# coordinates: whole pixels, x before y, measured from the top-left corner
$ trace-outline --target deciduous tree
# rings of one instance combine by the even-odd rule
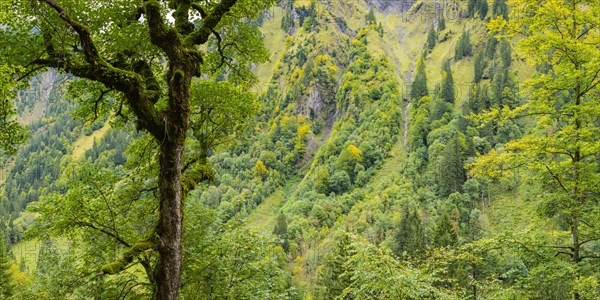
[[[39,0],[14,2],[2,6],[2,14],[14,14],[20,17],[1,20],[0,43],[1,59],[19,67],[18,79],[25,78],[49,68],[62,70],[87,83],[87,92],[96,96],[87,105],[89,115],[108,114],[134,118],[138,129],[148,132],[159,146],[158,191],[159,196],[156,228],[143,242],[150,243],[159,255],[154,274],[155,297],[162,299],[177,299],[180,282],[182,251],[181,247],[184,191],[182,183],[188,175],[183,166],[206,163],[200,160],[185,162],[183,156],[192,112],[191,93],[192,78],[203,76],[210,77],[222,75],[237,84],[244,84],[250,76],[249,63],[263,61],[267,56],[260,39],[258,30],[249,26],[244,19],[257,17],[272,1],[224,0],[216,2],[195,0],[189,1],[176,0],[172,1],[112,1],[108,2]],[[191,174],[192,180],[197,182],[207,178]]]
[[[551,0],[539,2],[526,0],[515,0],[510,3],[512,7],[509,22],[500,15],[488,25],[494,31],[504,33],[506,38],[520,35],[516,50],[533,65],[545,64],[548,68],[524,84],[530,101],[511,110],[504,109],[500,115],[504,118],[533,117],[538,126],[529,134],[507,143],[500,150],[491,152],[470,166],[474,174],[499,175],[502,170],[526,166],[537,181],[544,185],[544,196],[540,195],[540,205],[545,208],[545,216],[563,220],[567,230],[556,229],[553,235],[555,243],[547,246],[556,249],[556,256],[567,258],[573,268],[570,285],[574,299],[581,299],[582,286],[575,284],[585,275],[590,275],[583,266],[596,265],[598,257],[593,248],[600,239],[598,211],[598,196],[600,192],[600,175],[597,154],[600,149],[599,134],[600,102],[598,101],[600,77],[600,17],[600,6],[598,1],[569,1]],[[495,109],[488,116],[499,115]]]

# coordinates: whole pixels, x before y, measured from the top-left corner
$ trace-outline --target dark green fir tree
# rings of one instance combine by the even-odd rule
[[[425,247],[425,238],[422,223],[417,209],[410,207],[405,207],[402,213],[402,219],[394,236],[395,244],[393,251],[397,256],[401,256],[405,253],[411,256],[420,256],[422,251]]]
[[[13,295],[14,291],[14,285],[12,281],[12,277],[8,274],[12,261],[12,256],[10,253],[10,245],[8,240],[8,236],[4,227],[0,227],[0,299],[9,299]]]
[[[281,240],[281,244],[283,249],[287,253],[289,249],[288,232],[287,218],[286,217],[282,212],[277,218],[277,222],[274,229],[273,234],[277,235]]]
[[[455,103],[455,97],[454,82],[451,68],[449,60],[446,60],[443,65],[442,70],[442,82],[440,94],[441,99],[448,103]]]
[[[445,210],[437,221],[435,227],[434,235],[433,238],[433,242],[436,247],[441,247],[452,246],[456,245],[458,238],[457,233],[454,227],[451,222],[449,214]]]
[[[422,97],[428,95],[427,79],[425,65],[425,61],[422,56],[417,63],[415,76],[411,88],[410,95],[412,100],[418,100]]]

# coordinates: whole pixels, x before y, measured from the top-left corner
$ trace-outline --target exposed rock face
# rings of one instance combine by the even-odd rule
[[[406,12],[413,4],[416,0],[399,0],[395,1],[383,0],[367,0],[367,5],[372,6],[376,10],[380,12],[387,13],[391,13]]]

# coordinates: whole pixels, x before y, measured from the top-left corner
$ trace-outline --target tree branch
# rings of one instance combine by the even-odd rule
[[[110,89],[106,89],[108,90],[103,90],[101,91],[99,96],[96,100],[94,104],[94,117],[92,121],[92,123],[96,121],[98,117],[98,108],[99,104],[103,99],[105,95],[114,90]]]
[[[145,0],[145,10],[151,42],[163,50],[171,62],[177,62],[181,60],[181,41],[176,30],[168,26],[166,26],[160,11],[160,4],[155,0]]]
[[[194,9],[199,13],[202,19],[206,18],[207,14],[205,10],[202,7],[202,6],[196,3],[192,3],[191,6]]]
[[[44,33],[44,42],[49,59],[38,59],[34,61],[37,64],[62,69],[76,76],[100,82],[106,86],[124,93],[142,128],[146,129],[154,136],[158,138],[162,138],[164,133],[164,123],[152,103],[148,98],[146,89],[142,78],[139,74],[129,71],[117,68],[105,61],[100,55],[95,44],[92,39],[88,28],[71,18],[61,6],[53,0],[37,0],[44,2],[56,11],[61,19],[71,27],[77,34],[84,50],[85,58],[87,64],[79,64],[65,61],[66,53],[57,53],[53,47],[52,42],[52,38],[50,34]]]
[[[580,246],[581,246],[585,244],[593,241],[597,241],[600,240],[600,238],[590,238],[592,239],[588,239],[580,242],[579,245]]]
[[[561,254],[563,254],[567,255],[571,257],[573,257],[573,254],[568,252],[560,251],[559,252],[558,251],[554,257],[556,257]]]
[[[214,9],[211,14],[202,19],[202,26],[194,31],[184,40],[184,44],[188,46],[199,45],[205,44],[212,33],[224,15],[229,12],[232,7],[236,4],[237,0],[222,0]]]
[[[580,261],[581,261],[585,259],[591,259],[589,258],[596,259],[600,259],[600,256],[593,255],[590,255],[586,256],[582,256],[580,257]]]
[[[103,228],[101,228],[89,222],[79,221],[76,220],[74,224],[85,227],[88,227],[92,229],[97,230],[101,232],[114,239],[121,244],[126,247],[131,247],[131,245],[120,237],[118,234],[111,232]]]
[[[551,170],[548,166],[545,166],[546,168],[554,179],[557,181],[560,186],[565,192],[569,193],[569,192],[564,186],[561,181]]]
[[[82,25],[78,22],[71,18],[61,6],[53,0],[39,0],[44,2],[52,8],[58,13],[60,18],[70,26],[78,35],[82,44],[85,56],[87,62],[93,65],[99,60],[101,59],[95,44],[92,40],[88,28]]]

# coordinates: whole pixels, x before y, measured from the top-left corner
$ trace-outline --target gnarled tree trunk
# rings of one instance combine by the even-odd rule
[[[169,141],[160,145],[160,173],[159,177],[160,199],[159,221],[157,227],[157,249],[159,253],[159,259],[156,267],[154,276],[156,284],[155,298],[162,299],[177,299],[181,273],[182,247],[183,197],[181,189],[181,172],[182,156],[184,147],[182,143],[176,143]]]

